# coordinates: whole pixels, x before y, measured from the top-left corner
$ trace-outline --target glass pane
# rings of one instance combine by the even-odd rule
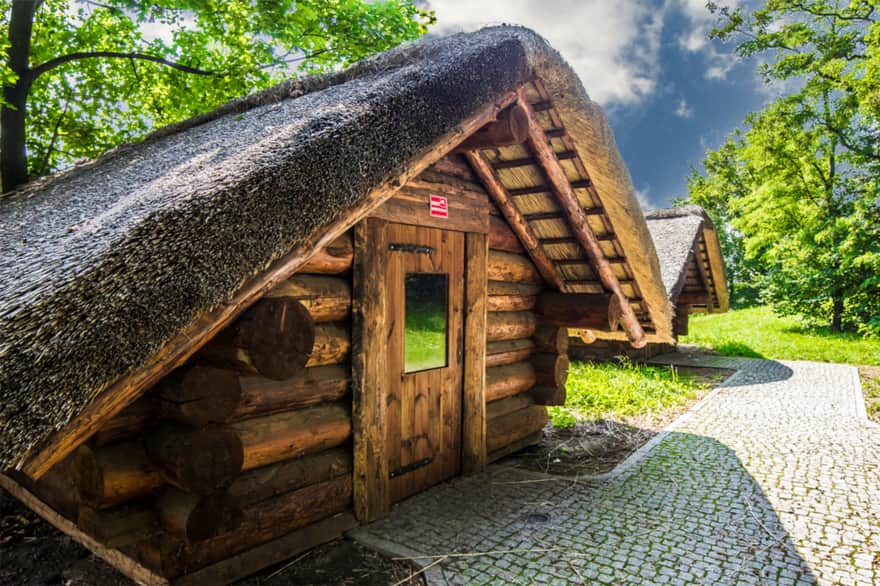
[[[407,273],[405,279],[405,373],[413,372],[447,366],[447,274]]]

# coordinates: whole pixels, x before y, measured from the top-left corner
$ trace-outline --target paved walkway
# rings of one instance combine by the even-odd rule
[[[741,369],[721,386],[608,476],[587,480],[546,476],[497,465],[483,475],[452,481],[401,503],[388,518],[356,531],[356,537],[396,554],[449,557],[423,557],[430,583],[473,584],[880,584],[880,428],[866,421],[856,368],[838,365],[708,357],[699,365]],[[695,358],[670,355],[665,360],[694,363]]]

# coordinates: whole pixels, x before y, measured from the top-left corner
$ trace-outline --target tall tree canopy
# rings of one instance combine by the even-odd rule
[[[703,173],[693,173],[690,179],[690,199],[707,207],[726,228],[728,257],[735,263],[734,277],[747,280],[745,289],[759,290],[764,301],[771,302],[782,314],[794,314],[829,324],[834,332],[852,326],[870,332],[880,332],[880,203],[878,197],[880,162],[880,29],[878,0],[771,0],[755,11],[720,9],[710,4],[722,17],[714,36],[738,42],[737,51],[744,57],[758,56],[762,61],[761,73],[767,83],[781,84],[791,90],[746,119],[743,131],[732,135],[721,148],[706,155]]]
[[[3,88],[0,117],[0,168],[4,192],[24,182],[29,176],[45,174],[81,158],[92,157],[113,146],[140,137],[150,130],[212,109],[231,99],[269,86],[296,73],[315,73],[346,65],[424,34],[435,17],[407,0],[154,0],[146,3],[133,0],[0,0],[2,11],[0,46],[6,57],[0,71]]]

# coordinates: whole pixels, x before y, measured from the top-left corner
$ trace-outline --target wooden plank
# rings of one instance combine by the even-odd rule
[[[15,466],[33,478],[39,478],[86,440],[108,419],[114,416],[175,368],[181,365],[201,347],[271,289],[294,274],[322,249],[339,237],[383,203],[405,184],[458,145],[475,131],[496,119],[498,114],[516,100],[517,93],[511,92],[477,111],[474,115],[457,126],[435,143],[416,155],[399,176],[389,178],[380,184],[346,212],[246,283],[226,302],[194,319],[192,323],[171,339],[150,359],[141,367],[117,380],[104,389],[62,429],[40,443],[20,459]]]
[[[412,181],[372,213],[372,217],[403,224],[438,228],[466,232],[489,233],[489,205],[485,195],[469,193],[451,185],[421,182],[424,188],[415,188]],[[447,197],[448,207],[448,217],[436,217],[430,215],[430,197],[433,194]]]
[[[388,464],[385,453],[386,389],[387,352],[386,321],[386,281],[383,268],[387,246],[384,221],[372,219],[362,222],[355,227],[355,244],[352,355],[353,377],[352,381],[354,453],[354,505],[356,517],[363,523],[382,518],[389,510],[388,485]]]
[[[173,581],[174,586],[199,586],[207,584],[229,584],[262,569],[291,558],[310,549],[339,537],[345,532],[357,527],[358,523],[354,516],[349,513],[341,513],[328,518],[246,551],[240,554],[181,577]]]
[[[517,236],[540,273],[544,279],[558,289],[562,289],[563,283],[562,276],[550,260],[533,230],[516,206],[512,202],[506,189],[497,175],[482,155],[476,152],[468,152],[464,154],[475,172],[482,180],[492,198],[507,221],[510,227]]]
[[[624,293],[613,269],[607,260],[598,240],[589,225],[586,214],[573,190],[573,186],[551,148],[547,137],[522,91],[520,102],[524,105],[529,119],[529,146],[543,167],[548,181],[551,185],[559,203],[567,218],[570,230],[577,239],[593,264],[594,270],[601,280],[603,285],[613,294],[618,297],[621,303],[621,322],[633,346],[639,348],[644,347],[647,343],[647,337]]]
[[[488,276],[487,266],[488,260],[488,238],[482,234],[467,234],[466,239],[465,269],[466,273],[464,379],[462,405],[462,453],[461,468],[463,474],[472,474],[484,471],[486,463],[486,419],[485,378],[487,339],[486,331]]]
[[[76,524],[62,516],[46,505],[34,495],[8,476],[0,473],[0,486],[24,504],[47,522],[107,562],[122,573],[138,583],[149,586],[168,585],[168,580],[153,572],[118,550],[106,546],[81,530]]]

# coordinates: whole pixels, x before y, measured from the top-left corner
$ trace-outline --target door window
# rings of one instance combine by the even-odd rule
[[[405,372],[410,373],[447,366],[447,326],[448,322],[447,309],[448,274],[428,273],[407,273],[405,277],[405,338],[404,342]]]

